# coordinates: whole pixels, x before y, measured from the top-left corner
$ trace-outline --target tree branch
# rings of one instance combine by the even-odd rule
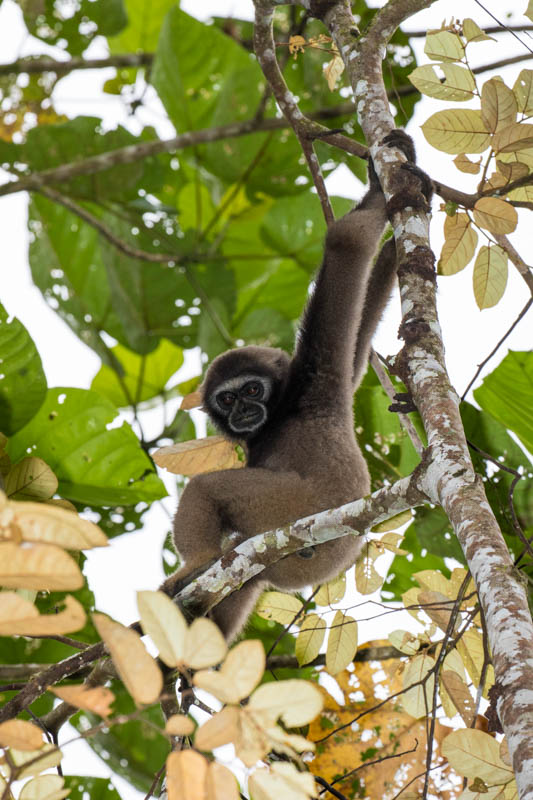
[[[530,724],[533,713],[533,626],[523,585],[514,571],[512,561],[485,494],[482,481],[475,476],[458,409],[458,399],[446,372],[442,340],[436,307],[434,257],[429,248],[427,216],[424,212],[400,207],[393,214],[393,225],[397,246],[403,318],[400,333],[406,344],[395,360],[395,368],[410,390],[424,423],[429,443],[428,464],[422,484],[428,495],[446,511],[460,542],[476,584],[487,624],[497,683],[499,687],[498,714],[507,735],[520,797],[533,797],[533,776],[529,767],[533,760],[533,741]],[[392,0],[377,13],[365,37],[359,43],[350,36],[351,14],[348,4],[337,0],[326,13],[324,19],[342,55],[353,87],[360,123],[367,139],[386,197],[393,197],[398,190],[390,163],[382,163],[379,141],[393,126],[381,74],[381,62],[388,39],[407,16],[431,4],[431,0]]]

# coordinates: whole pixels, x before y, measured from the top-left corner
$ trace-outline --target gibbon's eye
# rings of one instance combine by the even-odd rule
[[[217,401],[221,407],[228,408],[232,406],[235,400],[235,395],[231,392],[226,391],[221,393],[217,395]]]
[[[247,396],[253,398],[257,399],[262,397],[263,393],[263,387],[261,383],[257,382],[248,382],[244,387],[243,393]]]

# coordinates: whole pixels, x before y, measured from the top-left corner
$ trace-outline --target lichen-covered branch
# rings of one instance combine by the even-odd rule
[[[197,570],[200,574],[177,593],[176,598],[185,610],[190,610],[194,615],[207,612],[237,587],[280,559],[303,548],[313,546],[347,535],[363,535],[374,525],[405,510],[427,502],[428,498],[420,488],[424,468],[416,470],[411,476],[401,479],[389,487],[382,488],[369,496],[344,505],[336,509],[327,510],[297,521],[290,525],[254,536],[227,553],[218,561],[207,569]]]
[[[448,378],[436,305],[434,259],[429,246],[427,216],[424,211],[399,207],[391,213],[399,258],[399,273],[403,320],[400,333],[406,344],[395,360],[395,368],[410,390],[424,423],[429,445],[427,466],[421,484],[430,497],[444,508],[457,534],[476,584],[487,625],[495,672],[498,697],[497,710],[509,743],[520,799],[533,799],[533,626],[524,589],[486,498],[482,482],[476,478],[469,454],[459,413],[458,398]],[[381,63],[387,41],[400,23],[413,13],[430,5],[433,0],[391,0],[376,15],[365,37],[357,40],[352,34],[354,24],[348,2],[339,1],[328,5],[323,18],[342,55],[354,92],[358,115],[387,198],[393,198],[396,190],[394,156],[390,149],[380,147],[381,139],[394,127],[381,75]]]

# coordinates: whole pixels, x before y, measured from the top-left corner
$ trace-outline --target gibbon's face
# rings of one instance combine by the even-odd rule
[[[220,382],[213,390],[207,399],[208,410],[212,413],[213,419],[227,430],[229,434],[235,437],[245,439],[256,434],[261,427],[268,421],[268,404],[273,392],[273,383],[272,379],[264,375],[255,374],[250,372],[239,375]]]

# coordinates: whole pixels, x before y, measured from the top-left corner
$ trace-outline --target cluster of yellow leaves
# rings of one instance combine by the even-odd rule
[[[396,702],[382,704],[383,698],[401,692],[402,680],[397,661],[372,661],[356,662],[354,671],[343,671],[336,676],[337,683],[344,696],[340,704],[324,690],[324,710],[310,726],[308,737],[316,743],[316,753],[309,765],[312,772],[323,777],[346,796],[361,796],[391,800],[412,778],[425,773],[426,747],[426,720],[415,720]],[[449,729],[437,722],[435,729],[435,742],[440,743]],[[430,777],[430,794],[441,797],[440,784]],[[372,641],[361,646],[361,650],[386,645],[384,641]],[[423,785],[422,777],[409,789],[420,791]],[[375,763],[375,761],[398,753],[402,756]],[[443,764],[441,773],[445,778],[449,768]],[[443,763],[439,755],[438,762]]]
[[[474,624],[460,636],[455,648],[445,655],[438,678],[440,702],[448,718],[452,718],[459,714],[467,729],[451,732],[442,740],[441,753],[459,774],[476,782],[485,793],[492,787],[499,787],[495,793],[499,800],[511,800],[516,790],[512,770],[508,764],[504,764],[499,754],[500,745],[488,734],[472,728],[475,718],[474,693],[481,684],[485,653],[481,631]],[[466,571],[461,568],[454,570],[449,579],[434,571],[427,570],[413,574],[420,588],[413,587],[402,596],[406,610],[424,627],[417,636],[404,630],[390,633],[389,641],[402,652],[412,657],[419,648],[432,642],[436,633],[447,631],[458,591],[466,576]],[[435,670],[439,651],[438,645],[435,654],[414,655],[403,672],[402,682],[403,694],[398,698],[405,712],[416,719],[423,719],[431,712],[436,678]],[[461,612],[472,615],[478,596],[473,594],[461,603]],[[484,697],[494,682],[493,668],[490,664],[486,671],[483,692]],[[452,632],[458,634],[465,618],[460,614]],[[470,788],[461,795],[462,800],[474,799]]]
[[[302,614],[303,604],[298,598],[281,592],[271,591],[263,594],[256,608],[256,612],[265,619],[277,622],[285,626],[298,625],[299,629],[295,645],[295,654],[301,666],[312,662],[321,651],[327,632],[329,633],[326,650],[326,670],[333,675],[343,670],[352,662],[357,651],[358,641],[358,628],[356,619],[338,609],[331,623],[327,623],[323,617],[315,613]],[[356,587],[359,593],[366,595],[375,591],[382,585],[384,578],[374,569],[374,561],[387,550],[396,554],[406,554],[398,546],[402,536],[393,532],[386,532],[379,541],[370,541],[365,544],[355,569]],[[343,599],[346,589],[346,576],[342,574],[332,581],[320,587],[313,597],[316,604],[322,607],[330,607]],[[397,519],[399,515],[383,524],[380,530],[388,530],[391,524],[395,526],[404,521]]]
[[[83,576],[75,560],[64,549],[79,550],[107,545],[107,538],[97,526],[64,507],[41,502],[21,502],[8,498],[0,491],[0,585],[6,589],[16,589],[59,591],[79,589],[83,584]],[[66,634],[84,627],[86,618],[82,605],[72,596],[65,597],[65,609],[55,614],[41,616],[33,603],[15,591],[3,591],[0,595],[0,634],[33,636]],[[43,498],[46,493],[55,491],[58,482],[50,480],[51,471],[41,459],[27,458],[11,469],[5,485],[15,496],[30,496]]]
[[[483,196],[476,201],[473,211],[458,212],[454,206],[444,224],[445,241],[438,267],[440,275],[452,275],[465,268],[475,255],[478,241],[477,228],[494,235],[505,235],[515,230],[518,219],[516,210],[509,201],[533,202],[533,187],[528,185],[512,188],[513,181],[527,178],[533,167],[533,124],[524,121],[533,114],[533,70],[523,69],[511,89],[498,76],[486,82],[480,91],[464,57],[468,44],[489,39],[472,19],[464,19],[461,33],[454,27],[448,30],[429,31],[426,40],[425,51],[429,58],[439,63],[418,66],[408,78],[422,93],[437,99],[458,102],[479,98],[479,109],[448,109],[434,113],[421,127],[426,138],[436,149],[458,156],[453,161],[460,171],[475,175],[481,172],[481,181],[477,189]],[[507,253],[487,236],[488,245],[480,247],[474,264],[473,279],[474,295],[480,310],[497,304],[505,291],[508,271]],[[486,160],[471,161],[466,154],[481,154],[489,150]],[[489,175],[490,164],[496,167]]]
[[[9,720],[0,724],[0,747],[9,751],[9,760],[3,760],[0,766],[0,792],[8,792],[8,786],[14,781],[29,778],[20,791],[19,800],[61,800],[69,794],[69,790],[64,788],[64,779],[58,775],[40,775],[46,770],[58,766],[62,758],[62,751],[53,745],[44,742],[42,732],[35,724],[22,720]]]
[[[280,719],[288,728],[308,724],[322,709],[322,695],[315,685],[307,681],[289,680],[258,686],[265,669],[265,651],[259,641],[243,641],[228,652],[226,643],[217,626],[209,619],[197,618],[189,626],[178,607],[162,592],[138,592],[138,604],[142,627],[158,649],[161,660],[169,667],[196,671],[192,679],[193,685],[208,692],[225,704],[223,709],[196,730],[192,719],[178,714],[168,720],[166,730],[169,735],[193,736],[196,750],[170,754],[167,764],[169,799],[203,796],[211,800],[238,800],[238,787],[232,774],[220,765],[211,765],[198,751],[209,751],[224,744],[233,743],[238,757],[250,768],[273,750],[295,758],[301,751],[310,751],[313,745],[302,736],[288,733],[277,724]],[[137,704],[144,705],[157,701],[163,685],[161,672],[155,660],[147,651],[139,634],[101,614],[95,614],[92,619],[110,652],[120,677]],[[294,800],[307,800],[314,793],[314,782],[311,776],[299,773],[294,767],[287,765],[288,769],[265,769],[254,772],[253,780],[257,785],[254,796],[268,800],[277,798],[280,782],[292,782]],[[248,703],[242,707],[239,702],[248,697]],[[83,696],[77,696],[76,704],[83,702]],[[207,669],[221,664],[218,670]]]

